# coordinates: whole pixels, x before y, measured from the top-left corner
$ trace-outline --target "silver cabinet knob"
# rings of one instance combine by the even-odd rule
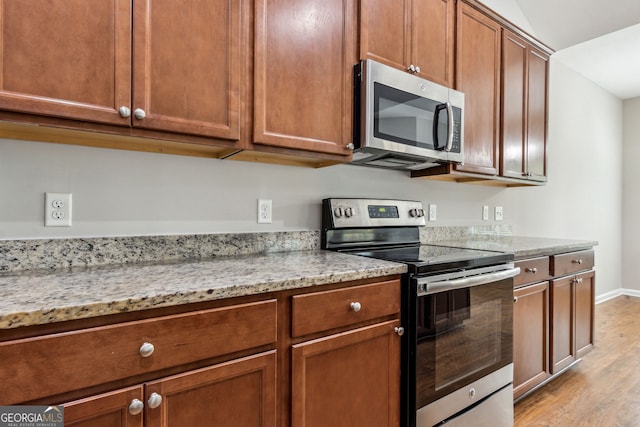
[[[409,71],[411,73],[415,73],[416,71],[416,67],[412,64],[408,66],[407,71]]]
[[[150,408],[154,409],[160,406],[163,400],[161,395],[157,393],[153,392],[149,397],[147,401],[147,405],[148,404]]]
[[[130,414],[132,415],[136,415],[140,414],[143,410],[144,408],[144,404],[141,400],[137,399],[133,399],[130,403],[130,404],[128,408]]]
[[[121,117],[126,118],[130,117],[131,113],[130,109],[129,108],[125,106],[121,106],[118,111],[121,116]]]
[[[139,350],[140,355],[143,357],[150,357],[153,353],[155,349],[154,345],[150,343],[146,342],[144,342],[141,346]]]
[[[361,310],[362,306],[360,302],[351,302],[350,307],[354,312],[358,312]]]
[[[400,336],[404,335],[405,330],[404,329],[403,327],[395,327],[394,330],[395,333]]]
[[[136,108],[138,109],[135,109],[134,114],[135,118],[141,120],[145,118],[146,116],[146,114],[144,110],[140,108]]]
[[[574,263],[577,264],[582,264],[583,262],[583,260],[581,259],[576,259],[571,261]]]
[[[518,302],[518,297],[513,296],[515,297],[513,297],[513,302],[516,303]]]
[[[353,143],[350,143],[346,145],[346,148],[350,150],[354,150],[355,146]]]
[[[526,267],[525,272],[533,273],[531,274],[536,274],[537,272],[537,268],[535,267],[531,268],[527,268]]]
[[[419,66],[416,66],[415,69],[415,73],[420,73],[421,70]]]

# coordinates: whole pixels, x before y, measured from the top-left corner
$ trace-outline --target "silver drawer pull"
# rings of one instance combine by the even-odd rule
[[[575,264],[582,264],[583,262],[583,260],[581,259],[576,259],[571,261]]]
[[[360,302],[351,302],[350,307],[354,312],[358,312],[361,310],[362,306]]]
[[[150,357],[153,353],[155,349],[154,345],[150,343],[146,342],[141,345],[141,346],[139,350],[139,354],[143,357]]]
[[[143,410],[144,408],[144,404],[141,400],[137,399],[133,399],[130,403],[130,404],[128,408],[130,414],[132,415],[136,415],[140,414]]]
[[[536,274],[537,272],[537,268],[535,267],[531,267],[533,268],[525,268],[525,272],[530,272],[528,273]]]

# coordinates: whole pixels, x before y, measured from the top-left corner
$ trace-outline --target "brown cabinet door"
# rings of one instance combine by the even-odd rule
[[[541,181],[546,181],[547,72],[548,55],[536,49],[529,43],[507,30],[503,30],[502,81],[502,119],[501,176]]]
[[[591,271],[577,276],[574,284],[575,288],[575,335],[576,357],[580,358],[585,354],[592,350],[594,345],[594,318],[595,284],[595,272]]]
[[[557,279],[552,281],[551,294],[551,346],[550,350],[551,366],[551,373],[554,374],[567,367],[575,360],[575,340],[574,333],[575,329],[574,296],[573,276]]]
[[[374,60],[406,71],[410,64],[420,68],[419,76],[451,87],[453,83],[453,54],[455,35],[454,31],[455,21],[455,0],[374,0],[360,3],[360,58]]]
[[[67,427],[112,427],[116,426],[125,427],[143,427],[143,386],[135,386],[71,402],[64,404],[64,425]],[[139,412],[134,411],[135,399],[139,401]],[[132,409],[130,412],[130,404]]]
[[[373,0],[360,2],[360,59],[370,59],[401,69],[406,69],[411,62],[410,41],[411,34],[410,29],[411,0]]]
[[[457,14],[456,88],[465,93],[464,164],[456,166],[456,170],[497,176],[498,170],[499,148],[498,143],[500,91],[500,60],[501,28],[499,24],[472,7],[460,1],[458,5]]]
[[[169,377],[145,385],[146,402],[155,393],[162,399],[158,407],[152,408],[149,404],[145,404],[145,417],[147,426],[169,427],[198,426],[243,427],[275,427],[276,389],[276,353],[272,351]]]
[[[411,60],[414,65],[420,67],[419,76],[453,88],[453,82],[455,27],[455,0],[412,0],[412,25]]]
[[[502,85],[502,122],[501,175],[507,177],[522,178],[526,177],[526,142],[527,92],[526,94],[528,46],[522,39],[505,30],[503,34],[502,49],[502,70],[503,74]]]
[[[549,282],[543,282],[514,290],[514,328],[513,333],[514,345],[514,398],[516,398],[544,381],[549,375],[548,355],[549,303]]]
[[[400,348],[400,339],[393,329],[399,326],[398,320],[378,324],[292,346],[292,427],[356,426],[379,427],[399,426],[400,378],[399,356]]]
[[[131,88],[131,0],[59,0],[37,1],[0,0],[0,88],[0,108],[13,111],[129,126],[131,120],[118,114],[119,106],[129,107]]]
[[[276,147],[290,148],[316,152],[349,156],[350,152],[346,147],[352,140],[353,67],[357,60],[356,49],[356,6],[354,0],[256,0],[255,24],[254,89],[254,143]]]
[[[546,181],[547,137],[548,75],[548,66],[549,56],[546,54],[531,47],[528,52],[528,81],[527,128],[526,146],[527,172],[528,179],[540,181]]]
[[[241,64],[246,58],[241,42],[246,25],[241,24],[241,1],[225,0],[194,0],[187,2],[179,2],[168,0],[142,0],[134,2],[134,67],[132,117],[133,126],[138,127],[236,140],[240,139],[240,114],[242,70]],[[144,111],[144,118],[139,118],[135,111]]]

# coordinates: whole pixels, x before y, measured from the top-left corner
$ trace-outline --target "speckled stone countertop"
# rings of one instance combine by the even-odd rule
[[[459,236],[448,238],[440,238],[428,240],[425,243],[445,246],[513,253],[516,259],[529,258],[539,256],[545,256],[579,250],[588,249],[598,244],[598,241],[582,240],[560,239],[533,237],[513,236],[497,236],[470,234],[472,235]]]
[[[96,316],[248,295],[405,273],[408,269],[402,264],[320,250],[310,250],[234,256],[222,256],[194,261],[173,261],[169,262],[82,267],[68,269],[20,271],[0,275],[0,329],[12,328],[86,318]]]

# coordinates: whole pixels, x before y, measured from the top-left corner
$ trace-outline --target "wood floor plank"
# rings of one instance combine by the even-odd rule
[[[568,371],[515,404],[515,427],[584,427],[588,426],[607,427],[631,427],[640,426],[640,298],[621,296],[596,306],[595,315],[595,346],[593,351],[585,356],[582,361]]]

